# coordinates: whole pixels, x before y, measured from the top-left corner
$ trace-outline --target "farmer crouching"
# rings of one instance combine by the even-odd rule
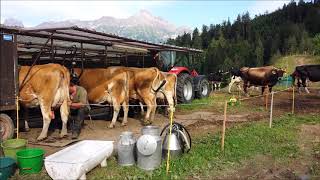
[[[77,139],[81,131],[82,126],[84,122],[84,119],[87,115],[90,109],[90,108],[87,97],[87,92],[83,87],[79,86],[78,87],[79,79],[76,75],[71,75],[69,90],[71,102],[69,105],[70,105],[70,117],[72,121],[71,120],[72,139]]]

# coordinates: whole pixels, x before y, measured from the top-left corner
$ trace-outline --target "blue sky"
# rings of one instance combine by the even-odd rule
[[[207,25],[220,23],[224,20],[230,19],[232,21],[236,18],[238,14],[242,14],[248,11],[252,17],[257,14],[261,14],[267,11],[271,12],[288,3],[288,0],[264,1],[242,1],[238,0],[216,1],[135,1],[13,1],[1,0],[1,23],[3,23],[6,18],[14,18],[22,21],[25,26],[29,27],[37,25],[45,21],[59,21],[69,19],[92,20],[97,19],[103,16],[112,16],[118,18],[126,18],[138,12],[143,9],[150,11],[153,15],[162,17],[164,19],[178,26],[187,26],[191,28],[200,27],[200,29],[203,23]]]

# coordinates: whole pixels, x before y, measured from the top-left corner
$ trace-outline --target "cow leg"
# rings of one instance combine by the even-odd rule
[[[139,103],[141,110],[141,116],[145,115],[144,114],[144,108],[143,103],[139,101]]]
[[[309,95],[310,92],[307,87],[304,87],[304,89]]]
[[[306,86],[306,82],[307,78],[305,77],[300,78],[302,79],[302,84],[304,88],[305,92],[310,93]]]
[[[67,136],[67,125],[69,113],[68,100],[65,100],[60,107],[60,112],[62,123],[62,128],[60,133],[60,137],[63,138],[65,136]]]
[[[30,129],[28,123],[28,121],[27,120],[23,121],[25,122],[25,131],[27,131],[27,133]]]
[[[29,114],[29,109],[24,107],[23,109],[24,111],[23,110],[24,114],[23,112],[24,115],[24,119],[25,125],[24,128],[25,126],[25,131],[27,131],[27,133],[30,129],[28,124]]]
[[[155,95],[153,102],[151,114],[151,120],[150,118],[151,122],[151,124],[154,120],[155,116],[157,107],[156,97]]]
[[[125,101],[122,105],[124,113],[124,115],[123,120],[121,125],[124,126],[127,124],[127,120],[129,107],[127,106],[130,105],[126,102]]]
[[[47,136],[48,129],[51,121],[50,115],[51,111],[51,109],[50,105],[46,104],[41,104],[40,106],[42,115],[43,117],[43,126],[42,131],[38,138],[36,139],[40,141],[41,140],[45,139]]]
[[[151,112],[153,111],[153,105],[151,100],[145,98],[144,101],[147,106],[147,111],[144,118],[144,124],[147,125],[152,123],[149,121]]]
[[[261,89],[262,89],[261,94],[262,95],[263,95],[266,87],[264,86],[262,86]]]
[[[230,81],[229,86],[228,93],[231,94],[231,89],[235,81],[232,77],[231,79],[231,83]]]
[[[113,109],[114,109],[112,121],[110,125],[109,124],[109,128],[113,128],[116,122],[120,109],[120,105],[116,103],[113,103]]]
[[[170,117],[171,111],[173,113],[175,111],[174,104],[173,94],[171,93],[164,93],[165,97],[167,100],[169,106],[168,111]]]
[[[245,96],[249,96],[247,92],[247,88],[248,84],[247,85],[248,81],[244,81],[243,87],[245,95]]]
[[[272,86],[269,86],[269,91],[271,94],[272,90]]]

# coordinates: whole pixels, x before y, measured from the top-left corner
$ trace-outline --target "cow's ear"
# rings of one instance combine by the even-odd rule
[[[277,74],[276,70],[274,68],[272,71],[272,74]]]

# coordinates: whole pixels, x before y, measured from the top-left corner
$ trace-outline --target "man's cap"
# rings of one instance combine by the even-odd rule
[[[72,73],[70,78],[70,82],[76,85],[80,84],[79,83],[79,79],[77,75],[78,74]]]

